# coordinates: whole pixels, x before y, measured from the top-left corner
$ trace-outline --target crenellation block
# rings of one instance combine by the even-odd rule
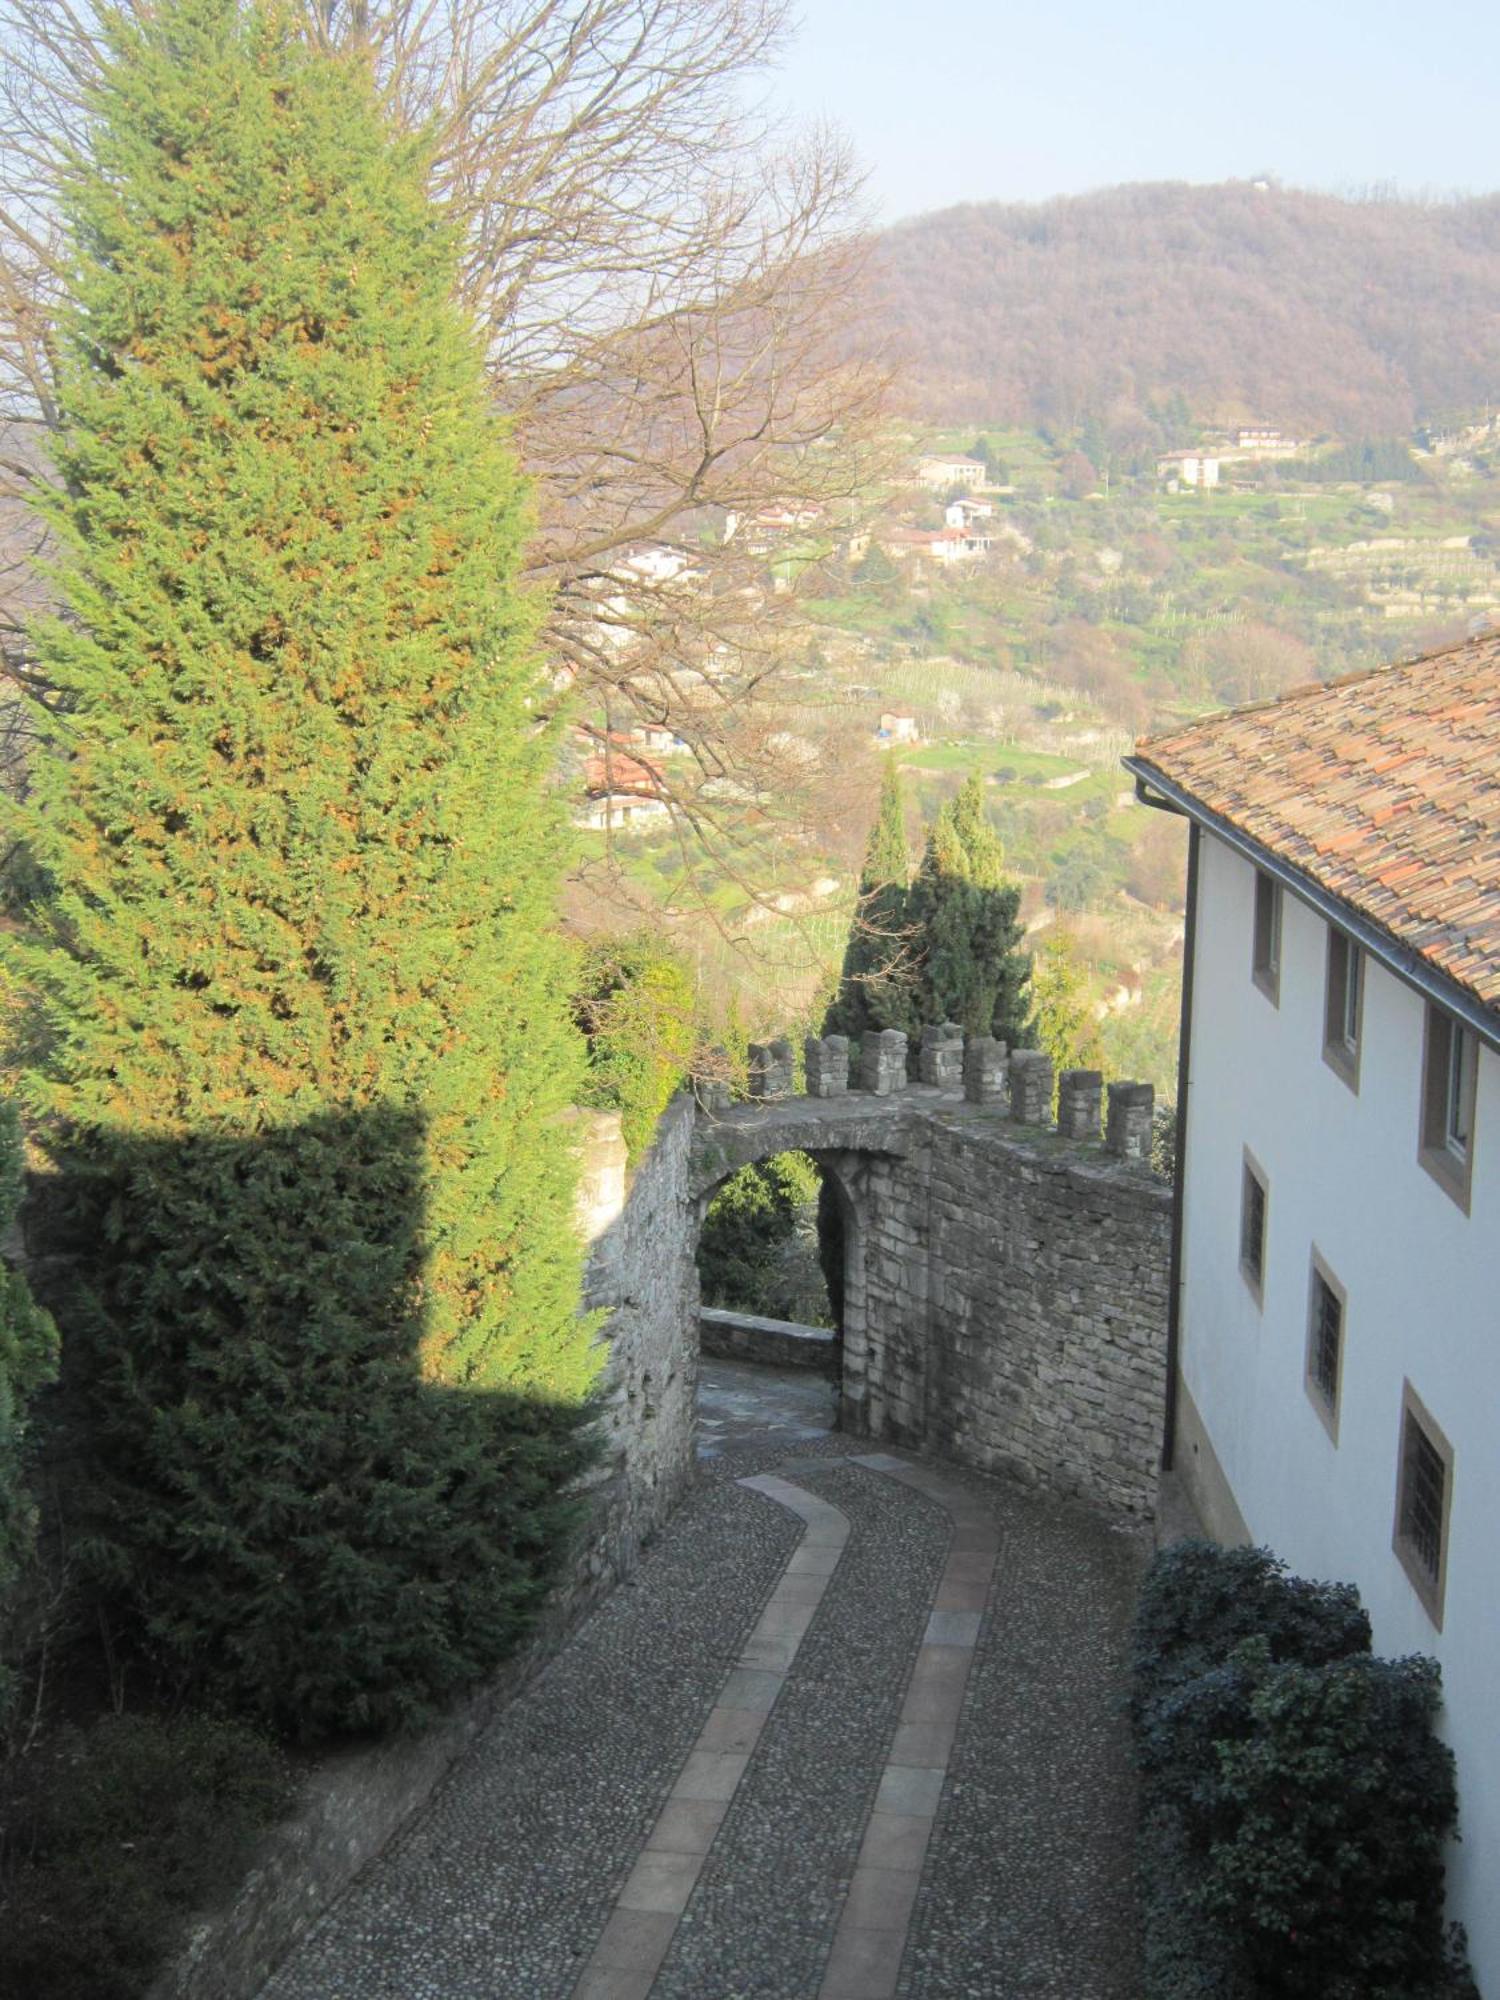
[[[1103,1079],[1101,1071],[1088,1069],[1066,1069],[1058,1076],[1058,1130],[1060,1135],[1069,1139],[1095,1141],[1100,1138],[1103,1091]]]
[[[860,1083],[865,1091],[878,1095],[894,1094],[905,1089],[907,1080],[907,1036],[899,1030],[886,1030],[864,1036],[861,1045]]]
[[[970,1035],[966,1039],[963,1052],[962,1075],[965,1098],[971,1103],[1003,1108],[1009,1101],[1008,1049],[1006,1042],[987,1036]]]
[[[849,1087],[850,1065],[850,1043],[846,1036],[833,1035],[823,1038],[808,1036],[804,1043],[804,1060],[807,1096],[824,1100],[845,1093]]]
[[[1149,1166],[1151,1158],[1154,1105],[1154,1087],[1151,1083],[1121,1082],[1108,1085],[1108,1106],[1105,1145],[1108,1153],[1132,1164]]]
[[[795,1065],[793,1046],[786,1037],[778,1037],[767,1043],[749,1043],[749,1096],[754,1099],[779,1099],[793,1094]]]
[[[963,1081],[964,1051],[964,1035],[961,1027],[951,1022],[924,1025],[918,1055],[919,1079],[924,1084],[946,1089],[957,1089]]]
[[[1009,1061],[1010,1081],[1010,1115],[1013,1121],[1034,1126],[1050,1125],[1053,1088],[1053,1063],[1044,1050],[1012,1050]]]

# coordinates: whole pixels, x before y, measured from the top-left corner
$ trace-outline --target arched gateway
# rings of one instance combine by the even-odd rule
[[[663,1516],[690,1475],[698,1329],[696,1241],[709,1196],[735,1170],[799,1148],[828,1168],[846,1209],[846,1260],[841,1422],[848,1431],[937,1452],[1138,1518],[1150,1514],[1155,1498],[1166,1379],[1166,1317],[1170,1191],[1150,1173],[1150,1086],[1110,1085],[1108,1131],[1101,1134],[1102,1082],[1096,1072],[1066,1072],[1058,1081],[1056,1123],[1049,1058],[946,1029],[925,1031],[920,1081],[907,1085],[904,1036],[871,1037],[856,1086],[850,1087],[846,1044],[808,1042],[805,1074],[817,1095],[792,1096],[789,1044],[758,1050],[750,1102],[734,1105],[680,1098],[664,1117],[651,1150],[626,1183],[623,1146],[595,1126],[586,1150],[586,1198],[594,1241],[589,1302],[607,1309],[614,1455],[622,1535],[631,1540]]]

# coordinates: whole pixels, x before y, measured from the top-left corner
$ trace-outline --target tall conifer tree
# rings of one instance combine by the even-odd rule
[[[410,1719],[510,1644],[554,1557],[595,1359],[577,1304],[581,1258],[571,1223],[572,1165],[557,1120],[581,1073],[554,910],[565,836],[546,783],[555,743],[539,719],[531,617],[514,584],[526,515],[512,457],[486,405],[478,340],[450,306],[458,246],[426,201],[421,148],[382,129],[367,64],[314,52],[283,15],[221,0],[173,0],[143,26],[119,18],[70,200],[76,266],[60,391],[66,422],[51,513],[65,550],[58,580],[65,608],[35,639],[60,698],[18,827],[52,885],[29,936],[9,947],[50,1031],[28,1077],[32,1100],[98,1207],[92,1383],[104,1423],[123,1578],[157,1648],[301,1732]]]
[[[859,882],[858,903],[845,950],[838,991],[825,1019],[824,1034],[840,1033],[857,1038],[870,1031],[904,1025],[909,1002],[912,950],[905,916],[911,865],[907,840],[905,787],[894,756],[888,754],[884,767],[877,815],[870,835]]]
[[[1030,959],[1020,951],[1019,890],[1005,878],[1003,847],[986,814],[980,778],[971,775],[933,823],[908,903],[908,919],[917,937],[920,962],[913,998],[915,1024],[954,1021],[971,1033],[992,1034],[1015,1047],[1031,1038],[1027,991],[1030,974]]]

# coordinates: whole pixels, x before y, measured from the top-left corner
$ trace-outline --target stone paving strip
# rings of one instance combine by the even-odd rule
[[[898,1481],[941,1506],[953,1520],[953,1534],[876,1795],[817,2000],[887,2000],[896,1994],[909,1921],[915,1905],[961,1717],[1001,1539],[990,1509],[932,1470],[886,1454],[855,1455],[855,1464]]]
[[[818,1991],[951,1537],[949,1518],[909,1491],[836,1458],[800,1458],[775,1468],[782,1476],[814,1490],[851,1519],[852,1534],[717,1835],[654,1988],[651,2000],[813,2000]]]
[[[845,1514],[808,1491],[773,1474],[746,1477],[738,1483],[776,1501],[804,1521],[804,1531],[688,1755],[574,1992],[573,2000],[642,2000],[651,1991],[708,1855],[847,1545],[851,1527]]]
[[[499,1715],[414,1824],[308,1932],[262,1989],[261,2000],[564,2000],[612,1908],[625,1867],[648,1837],[667,1793],[741,1649],[743,1640],[798,1542],[801,1523],[763,1497],[728,1481],[700,1484],[647,1551],[635,1579],[615,1591],[531,1687]]]

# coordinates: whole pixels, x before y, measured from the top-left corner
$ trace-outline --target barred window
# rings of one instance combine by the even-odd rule
[[[1338,1439],[1339,1396],[1343,1359],[1345,1304],[1345,1292],[1314,1249],[1310,1285],[1306,1369],[1306,1381],[1313,1404],[1335,1444]]]
[[[1441,1628],[1447,1551],[1447,1529],[1453,1478],[1453,1453],[1445,1437],[1407,1382],[1403,1401],[1394,1549],[1433,1622]]]

